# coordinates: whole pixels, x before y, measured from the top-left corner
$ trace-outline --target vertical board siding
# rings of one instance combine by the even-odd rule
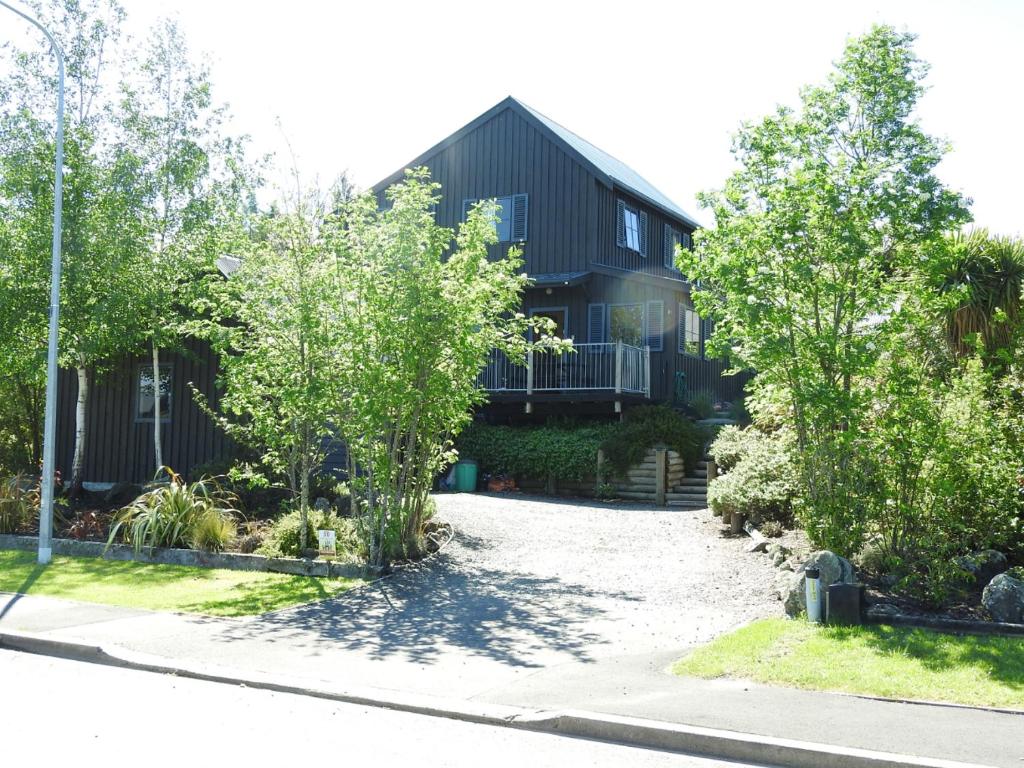
[[[608,187],[536,125],[511,108],[498,113],[422,161],[441,188],[442,201],[438,208],[438,224],[456,228],[462,219],[462,200],[518,194],[528,194],[529,223],[526,243],[521,244],[525,271],[532,274],[584,271],[600,265],[674,279],[657,285],[594,273],[589,282],[572,288],[553,288],[551,295],[540,289],[527,290],[522,304],[525,313],[536,307],[568,306],[569,335],[581,343],[587,342],[587,305],[598,304],[664,302],[662,351],[651,353],[651,392],[653,401],[669,401],[674,394],[676,370],[684,371],[689,390],[710,390],[722,399],[735,399],[747,377],[721,377],[725,362],[677,354],[677,304],[687,300],[688,285],[679,282],[680,273],[664,266],[664,224],[690,235],[693,228],[624,191]],[[620,198],[646,214],[648,253],[646,257],[616,244],[616,206]],[[503,257],[511,244],[503,243],[490,247],[491,258]],[[378,189],[378,197],[383,203],[384,189]]]
[[[144,482],[152,478],[155,470],[152,422],[136,422],[136,372],[140,366],[151,364],[151,357],[147,354],[121,359],[98,374],[91,373],[87,450],[84,479],[90,482]],[[195,466],[235,456],[234,446],[218,426],[194,403],[190,382],[215,405],[216,401],[215,379],[217,372],[216,356],[205,342],[189,339],[182,353],[161,353],[161,363],[170,365],[172,370],[171,421],[162,423],[162,445],[165,463],[177,472],[188,474]],[[63,370],[61,374],[58,397],[57,468],[65,478],[69,478],[73,459],[77,379],[74,371]]]
[[[536,127],[512,110],[505,110],[452,144],[443,148],[423,162],[430,170],[432,179],[441,185],[442,201],[438,208],[438,224],[455,228],[462,220],[462,200],[518,194],[528,194],[528,229],[526,242],[521,244],[525,270],[530,274],[585,270],[590,260],[587,248],[590,241],[587,230],[592,217],[587,209],[593,202],[594,177]],[[504,257],[512,243],[500,243],[490,247],[491,258]],[[383,189],[376,191],[382,204],[385,197]]]

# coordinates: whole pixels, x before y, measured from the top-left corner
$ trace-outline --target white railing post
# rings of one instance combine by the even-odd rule
[[[622,393],[622,371],[623,349],[623,344],[621,340],[616,342],[615,355],[615,390],[616,394]]]
[[[529,395],[533,393],[534,377],[534,353],[532,348],[528,350],[527,361],[527,374],[526,393]]]
[[[651,395],[651,385],[650,362],[650,347],[645,345],[644,350],[644,386],[643,386],[646,399],[650,399]]]

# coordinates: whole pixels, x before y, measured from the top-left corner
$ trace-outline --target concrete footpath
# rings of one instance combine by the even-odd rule
[[[675,678],[664,670],[682,651],[569,659],[560,663],[516,663],[500,655],[453,653],[440,646],[400,655],[381,654],[371,642],[367,654],[331,640],[330,625],[317,628],[315,619],[338,615],[337,601],[246,619],[220,619],[126,609],[45,598],[0,594],[0,646],[15,649],[334,699],[477,722],[586,737],[774,765],[801,766],[940,766],[955,763],[1007,767],[1024,764],[1024,715],[960,707],[886,702],[849,696],[768,687],[733,681],[704,681]],[[386,580],[342,599],[346,606],[383,597],[401,603],[401,587]]]

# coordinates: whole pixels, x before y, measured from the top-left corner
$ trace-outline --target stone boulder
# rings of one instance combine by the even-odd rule
[[[1006,555],[995,550],[988,549],[957,559],[957,564],[964,570],[971,574],[978,586],[982,587],[990,583],[994,577],[1002,573],[1008,569],[1009,565]]]
[[[783,545],[777,543],[773,543],[768,546],[766,551],[769,558],[773,565],[777,567],[781,565],[790,555],[791,551]]]
[[[331,509],[331,505],[327,498],[321,497],[317,497],[314,502],[313,509],[320,512],[327,512]]]
[[[125,482],[118,482],[111,486],[105,493],[103,497],[104,504],[113,507],[122,507],[131,503],[143,492],[143,487],[136,484]]]
[[[982,604],[997,622],[1024,623],[1024,581],[1002,572],[994,577],[983,590]]]
[[[828,550],[813,552],[796,572],[791,574],[787,573],[787,579],[783,582],[781,596],[787,616],[795,617],[806,610],[806,598],[804,582],[804,572],[810,568],[818,568],[821,587],[823,595],[832,583],[856,583],[856,571],[849,561]]]

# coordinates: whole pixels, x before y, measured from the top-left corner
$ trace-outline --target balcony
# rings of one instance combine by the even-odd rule
[[[509,399],[528,399],[534,395],[550,395],[584,393],[603,393],[617,395],[638,395],[650,399],[650,351],[648,347],[637,347],[620,342],[606,343],[575,344],[571,352],[553,353],[538,350],[529,352],[525,361],[514,361],[498,350],[492,350],[488,362],[479,377],[480,386],[494,395],[513,396]]]

